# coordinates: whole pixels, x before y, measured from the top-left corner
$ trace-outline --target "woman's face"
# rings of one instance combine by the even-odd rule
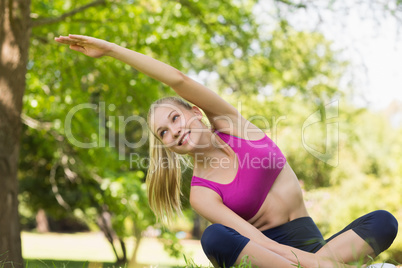
[[[206,130],[206,126],[201,122],[202,114],[200,110],[195,106],[190,110],[189,110],[182,106],[169,103],[156,105],[151,118],[151,123],[152,129],[155,134],[162,142],[166,147],[175,152],[181,154],[185,154],[193,152],[196,150],[199,144],[202,132]]]

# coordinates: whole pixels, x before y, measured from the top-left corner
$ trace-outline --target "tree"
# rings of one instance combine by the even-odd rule
[[[20,166],[21,201],[34,212],[43,209],[54,217],[74,215],[91,222],[98,222],[113,246],[114,239],[119,239],[121,250],[114,248],[116,259],[124,261],[126,256],[123,237],[134,234],[139,242],[143,230],[155,221],[147,206],[144,185],[146,167],[141,160],[147,157],[146,146],[128,149],[126,143],[134,143],[142,138],[144,129],[140,123],[126,124],[118,119],[134,115],[145,119],[148,106],[155,98],[172,93],[168,88],[120,63],[109,59],[92,60],[71,52],[52,42],[55,35],[73,33],[92,35],[109,40],[157,58],[191,74],[218,74],[216,89],[222,92],[229,92],[234,104],[239,97],[250,100],[248,115],[259,114],[266,116],[270,112],[297,111],[304,101],[311,98],[321,109],[327,99],[337,94],[336,83],[341,65],[336,61],[328,43],[320,34],[294,31],[283,16],[268,30],[257,23],[253,13],[254,1],[193,1],[189,0],[169,1],[128,0],[116,1],[97,0],[93,1],[32,1],[32,13],[29,15],[29,1],[6,0],[0,3],[2,25],[0,35],[1,56],[0,83],[0,173],[8,184],[0,189],[1,211],[9,212],[7,201],[12,199],[14,217],[16,216],[18,147],[20,128],[18,123],[24,102],[22,147]],[[320,163],[309,161],[298,170],[311,185],[327,186],[329,179],[320,177],[326,168]],[[298,106],[284,97],[270,101],[272,93],[297,94]],[[84,103],[89,108],[78,111],[67,128],[65,123],[70,111]],[[4,231],[3,224],[15,229],[19,218],[6,222],[7,216],[0,219],[0,232]],[[71,142],[72,136],[82,143],[98,145],[87,149]],[[277,1],[291,9],[304,7],[288,1]],[[127,161],[131,154],[138,156],[137,164]],[[32,29],[29,61],[27,59],[30,30]],[[25,76],[29,85],[23,97]],[[315,167],[313,176],[307,172],[311,166]],[[12,257],[16,263],[21,263],[20,259]],[[15,18],[9,20],[8,14],[13,14]],[[11,47],[19,53],[10,53]],[[8,55],[22,55],[17,58]],[[12,6],[13,12],[6,11]],[[255,100],[262,96],[263,101]]]
[[[4,264],[5,267],[22,267],[23,264],[21,252],[20,227],[18,209],[18,182],[17,178],[18,164],[21,134],[21,116],[23,99],[26,83],[25,78],[28,59],[29,42],[31,30],[30,7],[31,2],[28,0],[5,0],[0,2],[0,175],[0,239],[2,242],[0,245],[0,259]]]
[[[78,33],[97,36],[126,46],[165,61],[186,72],[191,69],[197,57],[193,52],[194,44],[198,42],[206,47],[215,33],[229,32],[229,28],[250,20],[250,5],[246,8],[228,3],[223,5],[216,3],[199,5],[191,1],[139,1],[134,4],[130,1],[106,2],[106,6],[83,10],[78,3],[67,1],[54,1],[49,3],[37,2],[32,4],[33,30],[27,78],[29,88],[24,98],[25,106],[23,117],[24,126],[23,157],[20,162],[21,184],[21,200],[34,212],[43,208],[50,215],[56,217],[79,212],[82,218],[94,222],[100,217],[101,227],[112,246],[117,238],[122,250],[114,249],[117,260],[125,261],[126,257],[123,237],[135,235],[138,247],[142,232],[148,226],[154,224],[155,220],[147,205],[144,186],[146,166],[128,161],[132,153],[141,160],[147,156],[147,147],[129,148],[126,143],[134,143],[143,137],[145,130],[139,123],[125,124],[119,118],[127,119],[134,115],[145,119],[150,102],[163,95],[172,93],[167,87],[111,59],[93,60],[68,51],[65,47],[52,43],[55,34]],[[164,240],[173,254],[177,254],[174,236],[164,229]],[[81,104],[91,105],[95,109],[84,109],[77,111],[68,127],[64,124],[70,112]],[[236,41],[245,43],[251,38],[242,38],[247,33],[243,31],[234,38],[227,38],[228,42]],[[100,146],[85,148],[71,141],[72,136],[84,143],[94,143]],[[228,24],[216,23],[221,13],[227,14]],[[193,31],[193,25],[197,25],[197,31]],[[57,13],[56,18],[47,18]]]
[[[301,76],[306,81],[315,75],[310,73],[297,72],[282,79],[281,69],[272,68],[272,62],[286,62],[285,69],[292,65],[289,61],[290,54],[280,47],[270,54],[270,47],[275,39],[261,39],[252,14],[253,1],[220,3],[212,1],[200,2],[184,0],[155,2],[139,1],[134,5],[130,2],[109,2],[97,0],[80,4],[69,1],[34,2],[32,8],[30,24],[33,29],[30,60],[20,63],[27,66],[28,91],[24,98],[25,106],[22,118],[24,124],[23,157],[20,164],[22,200],[34,210],[44,208],[55,217],[72,213],[79,207],[93,221],[105,214],[112,213],[113,226],[119,236],[124,235],[122,217],[124,209],[120,208],[123,197],[117,198],[116,193],[102,186],[107,185],[120,185],[137,193],[142,194],[141,184],[136,184],[132,187],[121,177],[131,169],[128,164],[112,160],[135,152],[146,157],[145,148],[133,150],[120,150],[118,137],[134,137],[131,142],[141,137],[143,131],[133,124],[124,129],[111,119],[132,114],[145,115],[150,102],[161,94],[157,91],[169,93],[168,89],[151,79],[108,59],[93,61],[73,53],[67,53],[64,48],[51,43],[55,33],[64,34],[71,32],[95,35],[127,46],[165,61],[186,72],[203,70],[217,73],[220,77],[219,89],[231,88],[235,92],[256,94],[269,83],[276,83],[275,91],[291,87]],[[65,128],[63,122],[71,109],[82,103],[91,103],[96,110],[79,111],[69,130]],[[105,144],[106,148],[80,148],[70,143],[68,131],[88,143]],[[133,179],[142,181],[146,168],[134,166],[134,171],[143,171]],[[87,211],[94,207],[98,213],[92,215]],[[251,49],[253,44],[261,47],[260,51]],[[139,219],[133,219],[142,229]],[[316,68],[307,64],[307,70]],[[301,58],[310,55],[308,50]],[[28,44],[24,48],[27,55]],[[77,57],[80,62],[77,69]]]
[[[30,33],[30,0],[6,0],[0,2],[0,186],[0,242],[0,260],[5,262],[5,267],[22,267],[22,262],[18,208],[18,185],[17,174],[21,132],[21,126],[20,117],[22,109],[22,99],[25,89],[25,79]]]

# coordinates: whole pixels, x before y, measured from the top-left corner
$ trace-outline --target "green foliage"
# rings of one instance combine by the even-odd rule
[[[249,261],[249,256],[245,255],[241,260],[239,265],[232,266],[232,267],[237,268],[249,268],[253,267],[250,260]],[[187,257],[185,256],[183,256],[186,263],[186,268],[202,268],[204,267],[202,266],[198,265],[191,259],[187,259]],[[207,266],[209,267],[205,267],[203,268],[209,268],[214,266]]]
[[[19,172],[21,212],[27,224],[32,221],[37,210],[43,208],[54,218],[77,217],[93,227],[102,213],[110,212],[113,229],[119,238],[133,235],[138,237],[150,225],[160,228],[148,206],[144,181],[147,170],[147,143],[137,146],[146,133],[146,127],[143,122],[151,102],[158,98],[173,93],[169,88],[121,63],[110,58],[90,59],[52,41],[55,36],[73,33],[95,36],[130,48],[168,63],[190,75],[195,75],[239,109],[245,117],[266,131],[285,153],[290,164],[308,192],[307,203],[312,214],[324,234],[332,233],[363,213],[378,208],[385,208],[401,219],[402,213],[400,209],[402,185],[398,175],[402,173],[402,131],[389,126],[384,118],[362,109],[352,108],[338,88],[347,63],[339,59],[330,42],[321,33],[296,31],[284,20],[279,20],[268,27],[256,20],[253,10],[256,1],[204,1],[182,0],[178,1],[142,0],[107,1],[103,4],[86,9],[53,23],[40,23],[78,9],[92,1],[32,1],[32,19],[34,27],[32,33],[23,116],[24,123]],[[326,105],[334,100],[339,100],[339,139],[327,144],[327,134]],[[328,165],[329,159],[319,159],[306,150],[306,144],[318,152],[339,149],[339,165]],[[163,238],[172,255],[180,256],[174,233],[164,230]],[[185,208],[189,208],[188,199],[191,169],[187,169],[183,179]],[[321,118],[303,133],[303,123],[318,112]],[[401,256],[401,240],[391,250],[393,256]],[[88,106],[72,112],[83,104]]]
[[[179,240],[176,236],[176,234],[168,231],[165,231],[162,235],[162,242],[164,243],[164,247],[165,251],[169,253],[172,256],[178,258],[182,256],[183,247],[179,244]]]
[[[53,41],[55,36],[73,33],[90,35],[120,44],[168,63],[185,72],[201,70],[197,66],[199,55],[211,53],[231,44],[244,48],[250,44],[254,33],[242,28],[253,22],[252,13],[253,1],[241,3],[236,1],[223,3],[191,1],[105,1],[105,4],[82,10],[76,14],[57,21],[52,19],[71,13],[91,1],[68,1],[32,2],[33,27],[27,78],[27,89],[24,98],[24,132],[20,165],[21,202],[27,222],[39,208],[44,208],[49,215],[56,218],[75,216],[93,226],[104,213],[110,213],[113,230],[119,238],[134,235],[138,238],[146,227],[155,224],[155,220],[147,204],[144,181],[147,170],[147,150],[146,143],[141,146],[132,146],[146,136],[146,127],[143,120],[152,101],[172,91],[167,87],[121,63],[109,58],[91,59],[71,51]],[[164,240],[174,256],[178,251],[174,235],[167,233],[170,237]],[[219,65],[223,58],[216,58],[211,62],[211,66]],[[217,41],[222,35],[226,38],[223,42]]]
[[[25,260],[25,267],[28,268],[53,268],[51,267],[60,268],[88,268],[93,266],[92,264],[88,262],[68,261],[60,260],[62,261],[46,260]],[[112,268],[125,268],[129,267],[127,265],[123,265],[119,266],[112,263],[105,263],[101,264],[96,262],[95,266],[97,267]],[[98,266],[101,265],[103,266]]]
[[[402,149],[400,136],[402,132],[401,128],[396,128],[390,125],[389,121],[382,115],[376,114],[366,110],[354,114],[355,109],[348,107],[350,115],[354,113],[353,121],[340,128],[353,127],[340,138],[341,148],[339,157],[340,161],[338,166],[333,171],[330,178],[332,188],[321,188],[305,193],[311,215],[320,225],[320,229],[326,237],[342,229],[349,223],[362,215],[378,209],[384,209],[392,213],[400,223],[402,216],[402,211],[399,205],[402,201],[400,193],[402,189],[402,184],[400,177],[402,163],[401,154]],[[402,253],[400,249],[402,244],[401,236],[397,236],[391,248],[379,256],[384,261],[391,259],[402,262]]]

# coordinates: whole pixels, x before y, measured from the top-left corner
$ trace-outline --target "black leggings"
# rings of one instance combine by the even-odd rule
[[[325,240],[312,219],[309,217],[305,217],[294,220],[285,224],[262,232],[264,235],[277,242],[283,244],[309,252],[314,253],[318,251],[323,245],[339,235],[349,230],[352,230],[368,243],[373,249],[376,255],[389,248],[397,235],[398,227],[398,223],[394,216],[388,212],[383,210],[378,210],[363,216],[355,220],[341,231],[326,240]],[[241,235],[233,229],[219,224],[212,224],[205,230],[201,239],[201,243],[206,256],[210,259],[212,263],[221,267],[228,267],[233,266],[239,255],[250,239]]]

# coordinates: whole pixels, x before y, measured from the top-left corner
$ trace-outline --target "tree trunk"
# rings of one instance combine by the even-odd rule
[[[21,128],[21,122],[20,118],[22,107],[22,100],[25,88],[25,78],[29,44],[30,28],[30,0],[1,0],[0,3],[0,267],[23,267],[23,263],[21,250],[20,227],[18,209],[18,185],[17,174]]]
[[[39,210],[36,215],[36,227],[38,232],[41,233],[48,233],[49,231],[49,223],[47,218],[46,213],[44,209],[39,209]]]
[[[139,248],[142,238],[142,231],[138,227],[134,226],[135,245],[135,246],[133,250],[133,253],[128,265],[129,268],[135,268],[138,266],[137,259],[138,252]]]

